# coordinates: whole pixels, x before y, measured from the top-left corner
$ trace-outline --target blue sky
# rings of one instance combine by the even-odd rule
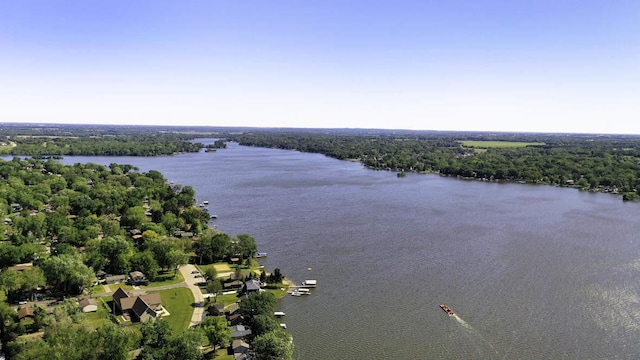
[[[640,133],[640,1],[549,0],[545,1],[452,0],[338,1],[329,0],[119,1],[0,0],[0,122],[9,122],[296,127],[377,128],[442,130]]]

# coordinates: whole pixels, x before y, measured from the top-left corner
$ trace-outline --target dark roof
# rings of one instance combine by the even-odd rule
[[[248,292],[255,291],[259,291],[260,289],[260,285],[259,281],[253,279],[245,282],[245,290]]]
[[[139,318],[148,310],[150,309],[149,305],[140,297],[137,297],[131,309],[138,317]]]
[[[118,288],[114,293],[112,296],[115,302],[119,305],[121,304],[121,299],[131,297],[129,296],[131,295],[121,288]]]
[[[33,317],[35,313],[33,308],[27,306],[23,308],[18,311],[18,318],[21,319],[25,318],[26,317]]]
[[[97,306],[98,305],[96,300],[92,298],[85,298],[79,302],[79,306],[82,308],[87,307],[85,306],[93,305]]]
[[[153,309],[156,309],[161,303],[161,297],[159,293],[152,293],[154,294],[149,294],[137,296],[132,296],[125,298],[120,299],[120,307],[122,311],[132,310],[140,297],[147,305]]]
[[[251,335],[251,330],[246,328],[244,325],[240,324],[231,327],[232,331],[232,338],[236,339],[238,338],[242,338],[246,336]]]

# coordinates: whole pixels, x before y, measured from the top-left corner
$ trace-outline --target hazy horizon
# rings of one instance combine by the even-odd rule
[[[0,3],[0,122],[18,123],[309,128],[612,134],[640,134],[640,41],[640,3],[631,1],[527,2],[492,0],[436,2],[415,0],[385,1],[230,2],[116,1],[105,3],[60,0]]]

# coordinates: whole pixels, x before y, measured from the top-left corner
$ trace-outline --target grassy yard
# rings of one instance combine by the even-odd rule
[[[85,322],[89,324],[96,329],[100,327],[105,323],[110,321],[108,317],[110,312],[109,305],[112,301],[112,296],[107,296],[105,297],[95,298],[98,304],[98,308],[97,312],[87,313],[85,317]]]
[[[221,348],[223,349],[217,349],[214,357],[206,357],[209,358],[214,358],[217,360],[232,360],[234,359],[233,355],[228,355],[227,353],[227,349],[225,348]],[[209,353],[208,356],[210,356],[213,354]]]
[[[172,289],[157,291],[161,295],[163,307],[171,314],[164,318],[171,326],[175,333],[182,333],[188,328],[194,309],[193,307],[194,299],[193,295],[188,288],[175,288],[177,289]]]
[[[228,263],[224,262],[223,262],[218,263],[201,265],[196,265],[196,266],[201,273],[205,273],[207,269],[211,268],[211,267],[215,268],[217,273],[220,274],[228,273],[236,271],[235,270],[235,266],[232,268]]]
[[[184,279],[182,275],[179,270],[174,276],[173,270],[169,272],[163,273],[158,275],[155,281],[151,282],[145,286],[141,286],[142,289],[176,284],[180,283],[184,281]]]
[[[459,141],[463,146],[473,148],[512,148],[517,147],[536,146],[540,146],[545,145],[545,143],[529,142],[521,142],[499,141]]]
[[[123,288],[123,290],[128,290],[126,291],[133,290],[133,286],[129,285],[125,283],[117,283],[115,284],[110,284],[108,285],[112,292],[116,291],[119,288]]]

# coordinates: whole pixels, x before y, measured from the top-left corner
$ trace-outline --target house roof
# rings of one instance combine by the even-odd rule
[[[236,303],[234,303],[227,306],[226,309],[229,313],[230,314],[232,314],[239,310],[239,305]]]
[[[134,272],[130,272],[129,275],[132,279],[140,278],[144,278],[145,277],[143,273],[139,271],[132,271]]]
[[[251,348],[249,344],[243,340],[237,339],[238,340],[233,340],[231,346],[234,351],[239,348],[249,349]]]
[[[109,276],[104,279],[108,282],[111,281],[122,281],[126,280],[126,276],[124,275],[112,275],[114,276]]]
[[[97,306],[98,305],[96,300],[92,298],[85,298],[79,302],[79,306],[82,308],[91,305]]]
[[[130,297],[130,296],[131,295],[121,288],[118,288],[114,293],[112,296],[115,302],[121,306],[122,299]]]
[[[154,294],[149,294],[137,296],[132,296],[125,298],[120,299],[120,307],[122,311],[130,310],[134,307],[136,303],[138,298],[141,298],[150,308],[155,309],[161,305],[161,297],[159,293],[152,293]]]
[[[7,270],[22,271],[29,269],[33,267],[33,263],[25,263],[21,264],[18,264],[7,268]]]
[[[240,324],[233,326],[232,327],[232,332],[231,337],[234,338],[241,338],[252,334],[252,332],[250,329],[246,329],[244,325]]]
[[[149,305],[140,297],[136,297],[134,303],[132,307],[132,311],[139,317],[141,317],[146,311],[150,309]]]
[[[253,279],[245,282],[246,291],[259,291],[260,289],[260,285],[259,281]]]
[[[35,313],[33,308],[27,306],[23,308],[18,311],[18,315],[19,319],[22,319],[26,317],[33,317]]]

